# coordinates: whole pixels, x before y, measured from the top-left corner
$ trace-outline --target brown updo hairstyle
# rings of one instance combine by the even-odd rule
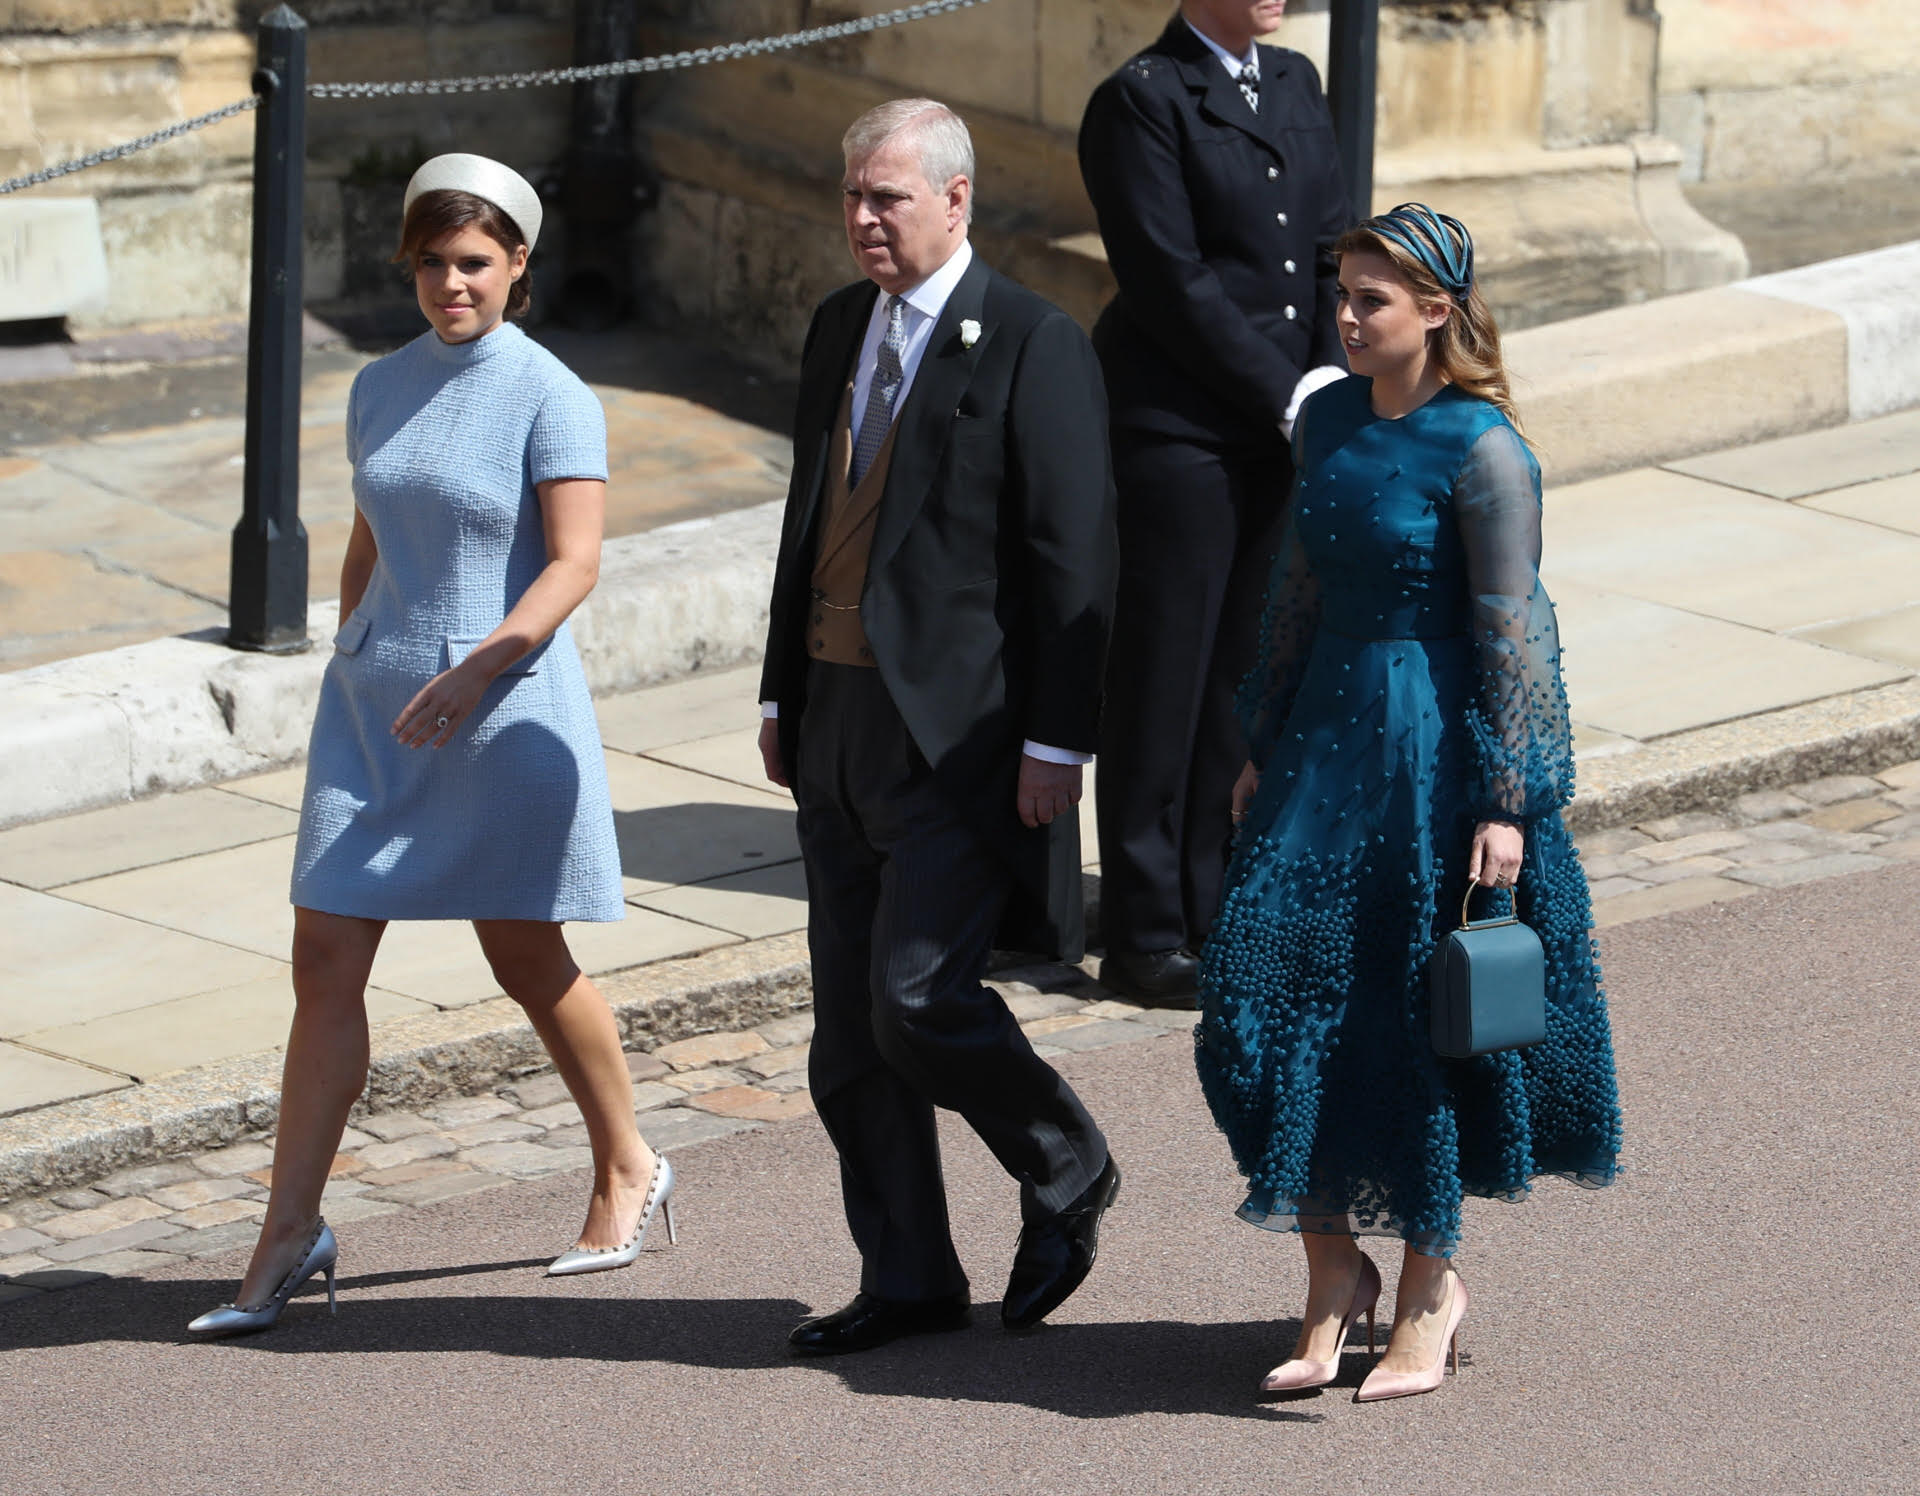
[[[1357,251],[1375,253],[1388,259],[1407,282],[1416,301],[1423,309],[1443,305],[1450,311],[1446,323],[1429,333],[1429,345],[1443,379],[1498,408],[1518,432],[1522,430],[1503,359],[1498,327],[1481,294],[1477,280],[1470,284],[1464,305],[1443,286],[1430,268],[1402,245],[1371,230],[1365,221],[1344,233],[1333,246],[1336,257]]]
[[[475,227],[505,248],[510,257],[527,242],[513,218],[490,200],[459,190],[441,189],[421,193],[406,212],[399,245],[391,262],[414,268],[426,247],[466,227]],[[509,320],[522,320],[530,310],[532,295],[532,272],[530,262],[509,288],[504,315]]]

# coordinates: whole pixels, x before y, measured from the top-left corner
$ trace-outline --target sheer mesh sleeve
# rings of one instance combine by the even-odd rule
[[[1301,485],[1296,481],[1289,516],[1271,571],[1263,610],[1259,651],[1254,665],[1242,682],[1235,704],[1252,763],[1263,768],[1278,740],[1302,680],[1318,630],[1321,613],[1321,592],[1297,532],[1296,518]],[[1302,443],[1296,431],[1296,472],[1301,470]]]
[[[1554,612],[1537,574],[1541,550],[1541,494],[1539,468],[1517,432],[1502,422],[1477,437],[1455,483],[1454,508],[1466,555],[1479,689],[1470,717],[1476,767],[1471,792],[1476,819],[1525,821],[1560,809],[1572,799],[1574,767],[1568,707],[1560,672],[1560,649]]]

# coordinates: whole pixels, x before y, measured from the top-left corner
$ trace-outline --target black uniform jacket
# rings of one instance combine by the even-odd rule
[[[1292,50],[1259,46],[1261,110],[1249,110],[1237,82],[1178,15],[1159,39],[1098,86],[1086,109],[1079,138],[1080,166],[1119,289],[1092,335],[1106,372],[1113,424],[1215,444],[1272,443],[1300,374],[1323,363],[1345,368],[1335,321],[1337,269],[1330,247],[1351,221],[1326,103],[1312,62]]]
[[[1003,944],[1077,957],[1083,942],[1077,820],[1069,815],[1038,831],[1020,825],[1013,801],[1023,740],[1091,754],[1097,742],[1101,686],[1117,564],[1114,505],[1101,370],[1086,336],[1066,313],[986,266],[977,254],[944,308],[904,402],[876,521],[861,609],[862,623],[884,684],[941,789],[1013,863],[1019,887]],[[833,293],[818,306],[805,344],[794,432],[794,461],[771,606],[761,699],[778,702],[781,749],[791,778],[806,748],[799,733],[806,699],[808,618],[831,430],[879,291],[864,280]],[[978,323],[977,339],[964,347],[962,322]]]

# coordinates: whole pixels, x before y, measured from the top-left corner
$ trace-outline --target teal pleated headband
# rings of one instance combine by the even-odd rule
[[[1463,307],[1466,302],[1474,280],[1474,253],[1472,239],[1461,221],[1418,203],[1405,203],[1360,225],[1364,230],[1395,244],[1417,259]]]

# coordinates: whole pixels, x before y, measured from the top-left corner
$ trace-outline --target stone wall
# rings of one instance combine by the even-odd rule
[[[0,177],[76,157],[248,94],[262,0],[7,0],[0,4]],[[111,288],[105,301],[73,320],[82,327],[242,315],[246,309],[253,118],[245,114],[148,152],[30,190],[15,200],[74,194],[98,199]],[[309,100],[306,293],[321,302],[390,274],[381,263],[395,233],[399,186],[421,155],[457,147],[495,154],[534,174],[557,159],[566,130],[567,90],[552,88],[507,94],[355,101]],[[306,0],[311,77],[317,80],[386,80],[563,65],[571,49],[571,0]]]
[[[806,306],[848,273],[837,220],[838,135],[859,110],[889,97],[925,91],[957,107],[974,130],[981,165],[976,235],[998,263],[1082,317],[1091,317],[1112,287],[1073,153],[1079,117],[1093,86],[1166,25],[1172,0],[995,0],[992,4],[792,57],[670,75],[648,88],[641,137],[665,184],[644,257],[662,309],[714,327],[733,343],[791,360],[804,332]],[[1658,22],[1649,0],[1386,0],[1381,21],[1375,207],[1418,197],[1459,215],[1477,230],[1485,286],[1504,323],[1516,327],[1733,279],[1747,269],[1739,243],[1698,216],[1679,194],[1680,151],[1652,134]],[[848,6],[793,0],[644,0],[651,50],[812,24],[847,13]],[[1304,52],[1325,71],[1328,25],[1325,0],[1296,6],[1271,40]]]
[[[1890,177],[1920,169],[1920,4],[1906,0],[1658,0],[1663,23],[1658,84],[1659,129],[1682,148],[1684,180],[1714,184],[1788,185],[1817,177]]]

